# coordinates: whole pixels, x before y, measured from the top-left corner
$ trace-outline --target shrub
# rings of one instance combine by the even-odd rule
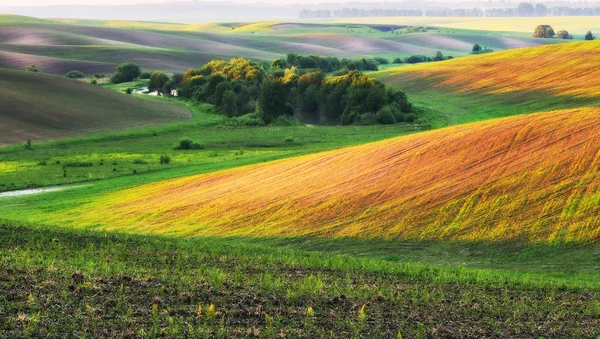
[[[103,73],[95,73],[94,76],[96,79],[100,79],[105,77],[105,74]]]
[[[34,72],[35,73],[39,72],[37,66],[35,65],[31,65],[29,66],[28,66],[26,70],[30,72]]]
[[[98,83],[97,79],[93,79],[89,82],[92,84],[95,85],[99,84]]]
[[[65,75],[65,77],[73,79],[80,79],[85,78],[85,74],[82,73],[82,72],[75,70],[73,70],[69,72]]]
[[[585,34],[585,40],[594,40],[595,38],[595,36],[591,33],[593,32],[589,31]]]
[[[573,37],[572,35],[568,33],[569,32],[565,30],[561,30],[556,33],[556,37],[562,39],[573,39]]]
[[[131,94],[133,93],[133,89],[131,88],[127,88],[125,91],[126,94]]]
[[[402,64],[403,62],[403,60],[402,59],[398,57],[399,58],[394,58],[392,62],[394,64]]]
[[[382,108],[376,113],[376,121],[382,124],[391,124],[396,123],[396,119],[394,114],[392,110],[389,106],[386,106]]]
[[[137,164],[141,165],[148,164],[147,162],[141,159],[135,159],[133,162],[133,164]]]
[[[194,143],[192,140],[188,139],[184,139],[180,141],[179,145],[175,147],[175,150],[188,150],[199,149],[203,149],[205,148],[202,144]]]
[[[284,141],[288,143],[291,143],[295,141],[295,139],[293,137],[289,136],[287,137],[286,137]]]
[[[42,166],[46,166],[47,164],[45,160],[41,160],[43,161],[38,162],[38,165]]]
[[[538,25],[535,29],[533,35],[533,37],[538,38],[551,38],[555,36],[555,33],[553,29],[550,25]]]
[[[139,79],[150,79],[152,75],[152,72],[145,71],[140,74]]]
[[[32,148],[32,144],[31,139],[28,139],[25,145],[25,148],[31,150]]]
[[[254,113],[250,113],[252,114],[247,114],[233,119],[236,125],[243,126],[255,127],[256,126],[264,126],[265,122],[259,117]]]
[[[159,161],[160,159],[160,164],[169,164],[171,161],[171,159],[169,155],[161,155]]]
[[[404,118],[404,122],[406,122],[411,123],[416,121],[416,114],[412,113],[407,113],[409,114],[405,114]]]

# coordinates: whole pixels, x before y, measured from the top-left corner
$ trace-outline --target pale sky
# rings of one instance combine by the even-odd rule
[[[187,0],[0,0],[0,6],[16,6],[20,7],[33,6],[69,5],[75,4],[82,5],[110,5],[148,3],[161,3],[177,1],[189,1]],[[345,3],[355,1],[353,0],[228,0],[228,2],[261,3],[279,4],[286,3],[333,3],[340,2]],[[357,0],[360,2],[385,2],[390,0]],[[212,2],[218,2],[218,0],[206,0]],[[439,0],[435,2],[442,2],[445,0]],[[199,2],[203,2],[202,0],[198,0]]]

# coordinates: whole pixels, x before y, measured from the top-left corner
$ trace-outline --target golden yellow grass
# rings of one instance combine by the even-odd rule
[[[534,28],[538,25],[543,24],[551,24],[556,31],[561,30],[568,30],[570,33],[583,34],[589,30],[596,32],[600,31],[600,20],[596,17],[547,17],[541,18],[537,17],[525,18],[460,18],[438,17],[370,17],[368,18],[347,18],[331,20],[334,23],[378,24],[417,25],[461,29],[512,32],[520,32],[533,33]]]
[[[111,194],[64,214],[59,220],[78,226],[92,225],[114,230],[185,235],[292,236],[449,239],[462,240],[597,241],[600,235],[600,108],[548,112],[460,126],[282,161],[155,183]]]
[[[431,81],[433,87],[449,87],[461,92],[479,90],[488,93],[503,93],[519,91],[540,91],[556,95],[576,97],[595,98],[600,96],[600,41],[584,41],[561,44],[549,45],[484,54],[437,63],[420,64],[415,66],[395,68],[380,72],[376,75],[383,81],[391,83],[406,83],[418,79]]]

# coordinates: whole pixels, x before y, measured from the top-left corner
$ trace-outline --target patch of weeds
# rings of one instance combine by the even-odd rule
[[[67,168],[72,167],[70,168],[87,167],[92,167],[94,163],[90,162],[71,162],[63,164],[63,168]]]

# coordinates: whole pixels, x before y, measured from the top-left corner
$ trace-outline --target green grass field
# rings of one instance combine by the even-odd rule
[[[287,126],[247,127],[221,115],[211,105],[139,95],[125,96],[124,90],[144,86],[146,81],[99,87],[63,78],[0,69],[0,101],[11,103],[12,116],[0,113],[0,127],[9,145],[0,146],[0,338],[32,337],[227,338],[455,338],[600,338],[600,246],[596,241],[578,242],[393,239],[358,237],[190,237],[150,235],[100,230],[107,225],[59,222],[87,212],[91,204],[145,184],[353,146],[437,128],[553,109],[598,106],[596,98],[561,96],[535,91],[492,94],[482,91],[457,93],[451,88],[431,87],[432,79],[408,79],[386,70],[371,74],[406,91],[419,112],[419,123],[366,126]],[[89,65],[88,72],[109,72],[120,61],[139,61],[145,68],[176,71],[205,62],[203,58],[242,56],[264,61],[292,51],[351,57],[370,56],[392,57],[443,52],[447,55],[466,56],[475,41],[497,50],[558,42],[533,40],[528,33],[494,32],[448,28],[431,29],[426,33],[386,34],[366,24],[301,25],[282,23],[239,24],[234,31],[229,25],[186,25],[120,21],[46,20],[0,15],[0,67],[21,68],[35,58],[44,58],[48,72],[62,74],[75,65]],[[69,130],[54,129],[48,137],[39,130],[40,139],[61,138],[53,141],[34,140],[30,148],[24,148],[26,137],[13,126],[31,127],[31,120],[17,120],[25,114],[66,112],[68,118],[80,122]],[[2,193],[27,188],[55,186],[66,189],[37,195],[2,197]],[[174,150],[179,142],[187,138],[205,146],[200,150]],[[191,120],[164,119],[179,113],[191,114]],[[127,105],[125,111],[115,111],[110,102]],[[146,109],[157,114],[149,127]],[[49,126],[46,120],[33,120],[35,127]],[[170,164],[159,163],[163,155],[171,156]],[[122,118],[133,111],[130,119]]]
[[[595,287],[580,287],[547,283],[500,272],[393,262],[376,259],[314,253],[274,248],[267,243],[230,239],[174,239],[13,225],[0,227],[1,278],[0,283],[0,331],[8,336],[58,336],[67,332],[74,336],[131,337],[357,337],[419,338],[452,336],[519,337],[594,337],[599,335],[597,324],[600,313],[600,291]]]

